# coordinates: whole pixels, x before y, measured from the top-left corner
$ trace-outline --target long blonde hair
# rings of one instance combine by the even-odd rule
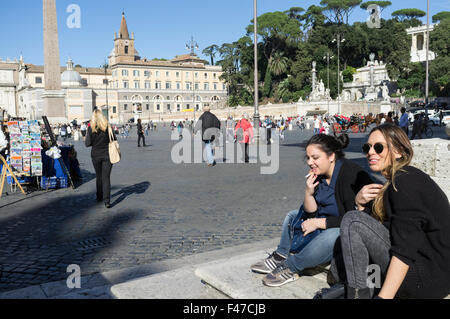
[[[101,110],[97,109],[95,109],[92,115],[90,123],[91,124],[91,128],[93,133],[97,133],[98,128],[99,129],[102,131],[106,131],[108,128],[108,121],[104,115],[103,114]]]
[[[378,194],[374,201],[372,209],[375,218],[384,223],[385,218],[384,195],[388,187],[392,184],[396,192],[395,182],[395,176],[397,172],[402,170],[403,167],[409,165],[413,156],[413,149],[408,137],[404,131],[399,127],[391,123],[387,123],[378,126],[371,130],[369,137],[374,131],[379,131],[384,137],[388,146],[388,155],[390,158],[390,163],[381,173],[387,180],[380,192]],[[400,158],[395,158],[394,150],[398,152],[401,156]]]

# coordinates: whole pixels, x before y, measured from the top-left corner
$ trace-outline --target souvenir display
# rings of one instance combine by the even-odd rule
[[[10,134],[10,147],[11,157],[10,159],[11,165],[17,173],[27,176],[42,176],[41,138],[40,127],[37,120],[33,120],[29,121],[11,121],[7,123]]]

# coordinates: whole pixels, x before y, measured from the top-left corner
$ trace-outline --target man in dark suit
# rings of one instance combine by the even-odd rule
[[[142,139],[144,148],[146,146],[145,141],[144,130],[143,126],[141,122],[141,119],[138,119],[137,125],[138,143],[138,147],[141,147],[140,142],[141,138]]]

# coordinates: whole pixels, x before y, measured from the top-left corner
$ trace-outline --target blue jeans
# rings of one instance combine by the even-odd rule
[[[298,209],[288,213],[283,223],[281,239],[277,251],[281,255],[287,257],[286,263],[290,270],[297,273],[301,273],[304,269],[313,267],[331,261],[333,256],[333,250],[336,240],[339,236],[340,232],[340,228],[332,228],[324,230],[320,230],[320,234],[316,237],[299,252],[295,254],[289,254],[293,234],[291,234],[290,225],[298,213]]]
[[[208,164],[213,164],[214,162],[214,157],[211,142],[207,141],[206,143],[205,141],[205,147],[206,151],[207,159]]]

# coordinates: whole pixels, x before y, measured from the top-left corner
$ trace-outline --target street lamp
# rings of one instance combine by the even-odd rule
[[[338,101],[338,111],[339,115],[341,113],[340,96],[340,44],[344,42],[346,40],[343,38],[341,38],[341,34],[337,33],[335,38],[333,39],[332,43],[337,42],[337,47],[338,53],[337,62],[338,66],[337,70],[338,70],[337,79],[338,93],[337,91],[338,97],[337,96]]]
[[[107,71],[108,65],[105,60],[104,67],[105,79],[103,81],[104,85],[105,83],[106,103],[106,107],[108,114],[108,121],[109,119],[109,114],[108,97],[108,84],[109,82],[107,78]]]
[[[426,44],[426,83],[425,102],[425,114],[427,117],[428,113],[428,104],[429,96],[428,98],[429,92],[429,44],[430,40],[429,29],[429,0],[427,0],[427,19]]]
[[[259,124],[260,118],[258,100],[259,93],[258,92],[258,56],[257,51],[258,53],[257,44],[257,0],[254,0],[254,127],[256,132],[255,136],[257,143],[257,150],[259,146]]]
[[[191,40],[186,46],[187,49],[190,50],[190,55],[191,57],[195,56],[195,49],[199,49],[199,47],[197,43],[194,40],[193,36],[191,36]],[[191,61],[192,65],[192,76],[193,80],[192,84],[193,94],[193,99],[194,117],[194,121],[195,123],[196,115],[195,96],[195,86],[194,69],[195,67],[193,61]]]

